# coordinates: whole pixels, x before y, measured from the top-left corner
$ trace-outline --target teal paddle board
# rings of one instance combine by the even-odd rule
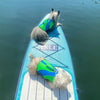
[[[64,35],[64,33],[61,27],[61,26],[56,27],[53,31],[49,33],[49,38],[45,45],[40,45],[33,40],[31,39],[28,46],[24,59],[21,69],[21,70],[17,87],[15,98],[15,100],[78,100],[78,97],[76,87],[76,83],[75,79],[74,70],[73,66],[69,49],[68,44]],[[39,75],[37,75],[33,76],[29,74],[28,70],[28,66],[30,62],[30,59],[29,54],[33,54],[36,57],[45,57],[48,62],[54,66],[56,66],[62,68],[68,72],[69,72],[71,79],[72,77],[72,82],[69,84],[67,89],[66,90],[60,89],[54,89],[54,90],[49,87],[44,79]],[[48,19],[49,14],[47,14],[42,20],[39,24],[41,24],[47,17]]]

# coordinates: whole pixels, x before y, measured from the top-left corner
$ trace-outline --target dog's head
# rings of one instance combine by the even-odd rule
[[[50,14],[50,18],[54,23],[58,23],[57,22],[59,19],[60,11],[56,11],[58,12],[54,11],[53,7],[52,10]]]
[[[29,63],[28,69],[30,73],[30,74],[34,75],[37,74],[36,69],[37,71],[37,67],[40,61],[44,59],[43,57],[36,57],[36,58],[31,54],[29,55],[31,60],[30,61],[30,65]]]

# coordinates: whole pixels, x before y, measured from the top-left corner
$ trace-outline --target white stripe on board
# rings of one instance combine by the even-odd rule
[[[38,76],[38,80],[36,88],[36,93],[37,91],[36,95],[36,99],[34,100],[43,100],[44,96],[43,98],[44,94],[44,80],[39,74]]]
[[[43,100],[51,100],[51,89],[48,85],[46,81],[45,82],[45,99]]]
[[[24,78],[22,90],[21,95],[21,99],[19,100],[74,100],[74,96],[73,85],[71,82],[68,86],[68,91],[66,90],[58,89],[54,89],[52,90],[48,85],[46,81],[39,75],[31,76],[29,73],[29,71],[25,76]]]
[[[67,87],[68,91],[68,100],[75,100],[74,97],[73,85],[71,81],[71,83],[67,85],[69,86]]]
[[[27,73],[24,78],[23,85],[21,93],[21,99],[19,100],[27,100],[29,87],[30,83],[29,85],[30,77],[29,73]]]
[[[33,76],[30,75],[30,81],[31,79],[30,83],[30,87],[28,100],[35,100],[36,95],[36,91],[37,81],[37,75]]]

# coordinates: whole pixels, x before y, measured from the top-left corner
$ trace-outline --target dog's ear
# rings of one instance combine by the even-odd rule
[[[34,57],[32,54],[29,54],[30,59],[32,60]]]
[[[52,9],[52,13],[54,11],[53,7]]]
[[[58,16],[60,13],[60,11],[58,11]]]

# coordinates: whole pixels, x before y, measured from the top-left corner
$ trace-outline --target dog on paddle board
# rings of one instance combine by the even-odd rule
[[[29,72],[31,75],[35,75],[40,74],[42,76],[41,79],[43,77],[47,82],[50,87],[50,88],[54,89],[59,88],[63,89],[67,89],[67,85],[70,83],[71,83],[72,80],[70,74],[66,71],[61,68],[57,67],[53,67],[45,58],[41,57],[35,57],[31,54],[29,55],[31,60],[30,59],[30,63],[28,67]]]
[[[33,28],[32,32],[31,33],[31,38],[35,40],[36,42],[41,44],[45,44],[46,40],[49,38],[48,33],[48,31],[51,31],[57,27],[58,26],[63,24],[59,23],[58,24],[59,14],[60,16],[60,11],[56,11],[58,12],[54,11],[54,9],[52,9],[51,13],[50,13],[48,18],[44,20],[41,24]]]

